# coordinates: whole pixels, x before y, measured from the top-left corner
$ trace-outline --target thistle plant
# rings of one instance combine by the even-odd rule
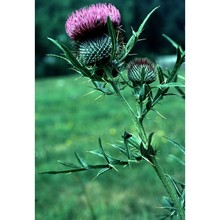
[[[111,170],[117,170],[118,166],[127,166],[140,161],[145,161],[152,166],[162,185],[166,190],[169,196],[163,197],[163,208],[168,210],[168,214],[164,214],[161,219],[175,216],[179,219],[185,219],[185,185],[171,176],[164,172],[158,161],[156,148],[152,143],[154,132],[147,134],[144,122],[147,122],[147,114],[152,111],[157,112],[155,106],[170,95],[176,95],[185,98],[185,94],[183,89],[184,85],[178,81],[179,76],[178,72],[182,64],[185,60],[185,53],[181,47],[174,41],[167,36],[163,35],[171,44],[176,49],[177,55],[175,64],[171,70],[164,70],[156,63],[146,57],[136,57],[127,64],[127,58],[138,41],[140,36],[150,17],[159,7],[154,8],[146,17],[140,25],[137,31],[132,30],[132,34],[126,43],[123,39],[123,31],[121,25],[121,16],[119,10],[111,4],[95,4],[90,6],[80,9],[72,13],[68,18],[65,25],[67,35],[69,36],[73,46],[70,49],[62,43],[51,38],[47,38],[63,51],[61,55],[50,54],[50,56],[54,56],[65,60],[71,67],[73,71],[79,74],[83,77],[89,78],[94,90],[106,96],[115,95],[119,98],[130,116],[131,122],[135,124],[136,132],[125,131],[122,135],[122,140],[117,144],[111,144],[119,153],[124,155],[124,159],[114,157],[105,151],[101,138],[98,138],[98,149],[90,151],[93,155],[104,159],[106,163],[100,164],[90,164],[77,153],[75,154],[78,164],[60,161],[58,162],[69,168],[63,170],[49,171],[41,172],[45,174],[52,174],[73,173],[83,171],[98,170],[97,177]],[[123,95],[123,90],[130,90],[135,104],[135,108]],[[172,144],[184,154],[184,148],[173,140],[167,137],[163,137]],[[171,86],[175,89],[176,93],[169,93]],[[184,162],[174,156],[176,159],[184,165]]]

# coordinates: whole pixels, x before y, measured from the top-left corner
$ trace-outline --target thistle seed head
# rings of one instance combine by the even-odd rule
[[[141,84],[146,83],[144,84],[149,84],[155,81],[157,77],[157,71],[156,64],[155,64],[147,58],[136,58],[135,60],[130,62],[127,66],[128,70],[128,77],[132,82],[137,84]]]

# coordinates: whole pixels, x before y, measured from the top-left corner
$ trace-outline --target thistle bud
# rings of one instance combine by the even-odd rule
[[[143,84],[149,84],[155,81],[157,77],[157,69],[156,64],[155,64],[147,58],[136,58],[135,60],[130,62],[127,67],[128,67],[128,77],[133,83],[142,85]]]

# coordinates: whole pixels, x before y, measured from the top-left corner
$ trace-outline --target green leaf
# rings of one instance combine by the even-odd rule
[[[140,150],[141,139],[139,137],[135,137],[133,134],[132,137],[131,136],[128,140],[128,143],[133,147],[139,150]]]
[[[173,145],[178,148],[181,152],[185,154],[185,148],[179,144],[175,141],[167,137],[163,136],[163,138],[165,138],[167,140]]]
[[[90,153],[98,156],[104,158],[104,155],[102,153],[101,154],[99,150],[90,150],[92,151],[87,151]]]
[[[169,87],[165,88],[159,88],[153,100],[153,102],[152,106],[153,106],[161,100],[163,99],[163,96],[165,96],[169,89]]]
[[[158,6],[156,7],[148,14],[139,27],[137,32],[136,33],[133,29],[132,32],[133,34],[132,35],[128,41],[120,57],[121,57],[119,61],[119,63],[123,61],[131,51],[137,42],[139,37],[143,30],[148,20],[155,10],[156,10],[161,6]]]
[[[152,99],[149,97],[148,96],[148,100],[146,104],[146,112],[143,113],[145,114],[150,111],[150,110],[152,106]]]
[[[110,162],[109,166],[113,167],[115,169],[113,166],[114,165],[127,165],[128,163],[129,162],[120,160],[110,157],[108,157],[108,158]]]
[[[58,160],[59,163],[65,166],[73,168],[78,168],[76,169],[80,168],[82,168],[74,164],[65,162]]]
[[[180,48],[180,52],[183,53],[183,51],[181,47],[173,40],[168,36],[166,34],[162,34],[162,36],[166,38],[172,45],[173,47],[177,49]]]
[[[142,142],[141,141],[140,147],[140,151],[142,156],[146,157],[148,160],[148,155],[149,157],[147,149],[145,148]]]
[[[105,168],[101,169],[93,179],[93,180],[97,178],[98,177],[111,169],[112,168]]]
[[[112,144],[111,146],[118,150],[123,154],[128,157],[128,153],[127,153],[126,149],[125,149],[118,145]]]
[[[83,65],[79,63],[79,62],[69,49],[64,44],[60,43],[57,41],[53,39],[48,37],[48,41],[49,40],[54,43],[57,47],[61,49],[66,57],[67,60],[69,60],[69,62],[85,76],[87,77],[91,77],[91,74],[89,70]]]
[[[149,134],[148,139],[148,146],[151,146],[152,138],[155,132],[153,132]]]
[[[115,30],[113,26],[112,22],[109,16],[107,18],[107,24],[109,36],[111,37],[112,45],[111,61],[115,59],[115,57],[117,49],[117,43]]]
[[[173,205],[174,205],[172,201],[169,197],[163,196],[162,199],[163,206],[164,205],[167,207],[173,207]]]
[[[154,8],[146,17],[139,27],[138,31],[137,32],[138,37],[139,37],[143,30],[148,20],[155,10],[156,10],[161,6],[158,6]]]
[[[181,66],[185,59],[185,55],[182,54],[179,47],[177,49],[177,58],[174,66],[173,69],[169,75],[167,79],[167,83],[172,82],[170,81],[175,82],[177,81],[178,73],[179,70]]]
[[[162,70],[159,66],[157,67],[158,71],[158,76],[160,84],[163,84],[165,82],[164,75]]]
[[[110,164],[109,160],[107,156],[104,151],[101,141],[101,138],[99,138],[99,145],[101,152],[106,160],[108,164]]]
[[[175,179],[169,175],[166,175],[170,180],[176,191],[179,197],[183,194],[182,193],[180,187],[183,189],[185,188],[185,185],[179,181]]]
[[[40,174],[60,174],[71,173],[83,171],[88,170],[85,168],[76,168],[74,169],[66,170],[56,171],[52,171],[40,172]]]
[[[185,87],[185,85],[181,83],[177,82],[171,82],[169,83],[161,84],[156,87],[162,88],[175,87]]]
[[[185,98],[185,92],[181,89],[179,87],[175,87],[175,88],[179,93],[182,97],[184,100]]]
[[[62,56],[54,54],[47,54],[47,56],[49,56],[59,58],[64,60],[70,64],[72,63],[66,58]]]
[[[184,161],[174,155],[170,154],[171,158],[172,157],[178,162],[184,166],[185,166],[185,165]]]
[[[89,166],[86,161],[82,158],[76,153],[75,154],[75,155],[78,161],[82,166],[83,167],[88,167]]]

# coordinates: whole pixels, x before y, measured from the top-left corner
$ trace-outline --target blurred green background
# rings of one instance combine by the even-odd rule
[[[158,5],[162,6],[151,18],[143,35],[147,40],[139,43],[135,49],[140,55],[153,57],[163,54],[172,54],[176,52],[172,47],[161,35],[165,33],[184,47],[184,1],[178,0],[155,1],[151,0],[145,1],[124,0],[112,1],[73,1],[66,0],[60,1],[56,0],[50,1],[36,0],[36,57],[35,110],[35,160],[36,168],[35,191],[36,203],[35,216],[36,220],[82,220],[92,219],[92,212],[98,220],[125,219],[135,220],[140,219],[152,220],[157,219],[157,214],[163,212],[159,209],[161,198],[166,193],[150,165],[145,162],[140,163],[131,167],[120,168],[119,172],[111,171],[93,180],[98,171],[66,175],[41,175],[37,172],[52,170],[61,170],[65,168],[56,161],[77,162],[74,155],[75,151],[92,163],[97,162],[97,158],[86,151],[98,149],[98,137],[100,137],[107,152],[115,153],[109,143],[117,143],[124,131],[133,132],[135,129],[126,111],[118,99],[113,96],[97,98],[100,94],[96,93],[86,96],[92,89],[86,79],[78,78],[69,70],[69,66],[63,61],[47,57],[47,53],[61,53],[47,40],[47,36],[62,41],[67,45],[71,45],[65,33],[64,25],[67,17],[72,11],[88,4],[99,2],[110,2],[120,9],[122,16],[123,26],[129,37],[131,25],[135,31],[148,12]],[[177,178],[184,181],[184,167],[178,164],[169,154],[173,154],[182,157],[180,153],[161,136],[168,136],[184,146],[185,142],[185,130],[184,117],[185,113],[184,102],[181,98],[173,97],[168,97],[157,106],[157,110],[167,118],[164,119],[155,113],[151,113],[146,121],[147,132],[156,131],[153,143],[159,151],[158,158],[165,171]],[[125,96],[132,102],[131,91],[126,91]],[[183,69],[181,75],[185,74]]]

